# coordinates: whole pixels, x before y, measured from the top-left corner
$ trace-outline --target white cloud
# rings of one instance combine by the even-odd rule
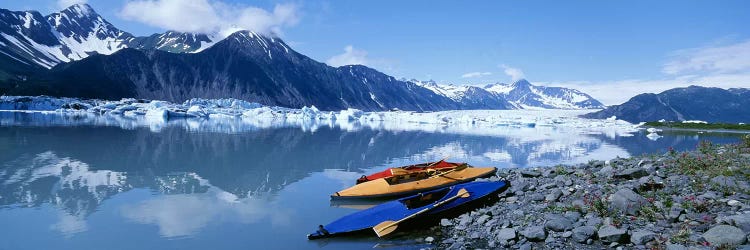
[[[669,55],[669,61],[662,66],[662,72],[666,75],[653,79],[629,79],[598,82],[586,81],[551,82],[539,82],[535,84],[551,86],[559,86],[578,89],[592,96],[606,105],[615,105],[620,104],[639,94],[646,93],[659,93],[674,88],[687,87],[691,85],[697,85],[706,87],[733,88],[750,88],[750,40],[728,45],[677,50]]]
[[[500,67],[504,69],[504,73],[509,76],[511,77],[512,82],[514,82],[518,80],[526,78],[525,77],[523,71],[517,68],[515,68],[505,65],[500,65]]]
[[[492,75],[492,73],[490,72],[469,72],[471,73],[466,73],[461,76],[463,78],[469,78],[480,77]]]
[[[337,55],[333,56],[327,60],[326,59],[326,64],[331,66],[336,67],[347,65],[368,65],[369,61],[367,57],[367,51],[356,49],[351,45],[349,45],[344,48],[344,53]]]
[[[671,54],[670,59],[662,68],[662,72],[672,75],[691,73],[733,73],[750,71],[750,40],[742,42],[724,46],[704,47],[679,50]]]
[[[119,14],[125,19],[136,21],[155,27],[184,32],[211,33],[221,33],[225,35],[230,31],[245,29],[263,33],[281,33],[281,28],[292,26],[298,23],[300,17],[296,5],[292,4],[277,4],[271,12],[257,7],[225,3],[221,1],[209,0],[132,0],[126,2]]]
[[[71,6],[71,5],[78,4],[85,4],[89,1],[87,0],[57,0],[57,4],[60,9],[64,9]]]

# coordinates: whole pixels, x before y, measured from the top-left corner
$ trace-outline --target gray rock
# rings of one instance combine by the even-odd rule
[[[561,232],[565,231],[570,230],[573,228],[572,221],[571,221],[565,217],[560,215],[548,215],[547,217],[547,221],[545,224],[545,228],[552,231]]]
[[[562,192],[558,189],[553,189],[552,192],[545,196],[545,201],[549,202],[553,202],[560,198],[562,194]]]
[[[667,250],[688,250],[688,248],[682,245],[678,244],[667,244],[666,249]]]
[[[532,195],[531,194],[530,199],[533,201],[543,201],[545,200],[545,196],[541,194],[537,193],[536,193]]]
[[[615,173],[613,177],[615,178],[624,179],[634,179],[643,177],[648,175],[648,173],[645,169],[641,168],[630,168],[617,172],[619,173]]]
[[[597,172],[597,176],[602,177],[607,177],[611,175],[614,170],[611,166],[606,166],[602,168]]]
[[[522,235],[530,241],[541,241],[545,239],[546,237],[546,232],[542,226],[529,226],[531,227],[526,227],[522,232],[521,230],[521,235]]]
[[[519,248],[519,250],[531,250],[532,248],[532,247],[531,243],[526,243],[522,245]]]
[[[480,233],[478,232],[473,232],[469,237],[472,239],[478,239],[480,237]]]
[[[567,231],[563,233],[562,236],[564,238],[569,238],[573,235],[572,231]]]
[[[593,236],[596,230],[595,227],[591,226],[584,226],[573,229],[572,233],[572,237],[575,242],[581,243],[585,242]]]
[[[574,222],[578,221],[578,220],[581,216],[582,215],[578,212],[574,211],[569,211],[565,212],[563,216],[564,216],[571,221]]]
[[[467,224],[471,223],[471,216],[467,215],[469,214],[464,214],[459,217],[459,225],[464,226],[469,225]]]
[[[681,214],[682,215],[684,211],[684,209],[678,206],[672,206],[669,211],[668,216],[669,222],[673,222],[671,223],[677,222]]]
[[[542,175],[541,172],[534,170],[526,169],[528,170],[522,170],[521,172],[521,176],[526,177],[538,177]]]
[[[481,216],[476,220],[476,224],[482,224],[491,218],[490,217],[490,216],[486,214],[485,214]]]
[[[656,234],[650,231],[646,230],[637,230],[639,231],[634,231],[631,236],[630,240],[633,244],[640,245],[644,245],[649,242],[655,239],[656,238]]]
[[[502,242],[503,241],[507,241],[514,240],[516,237],[516,230],[512,228],[504,228],[500,230],[497,235],[497,239]]]
[[[711,184],[715,184],[721,187],[728,188],[736,188],[737,184],[734,178],[733,177],[721,176],[717,176],[711,179]]]
[[[728,245],[732,245],[734,246],[743,244],[747,240],[744,232],[740,229],[736,227],[727,225],[719,225],[710,229],[701,236],[713,246]]]
[[[599,239],[603,242],[609,243],[614,242],[620,242],[624,240],[626,238],[627,232],[626,230],[615,227],[611,225],[605,225],[600,228],[597,233]]]
[[[454,224],[450,221],[452,220],[446,219],[441,219],[440,223],[442,227],[443,226],[445,227],[449,226],[451,226]]]
[[[746,213],[744,214],[737,215],[726,217],[724,220],[731,225],[733,225],[741,229],[746,233],[750,232],[750,214]]]
[[[619,190],[615,193],[610,196],[611,203],[611,207],[629,215],[637,215],[639,210],[643,205],[647,203],[646,199],[629,189],[624,188]]]
[[[434,238],[430,236],[431,237],[427,237],[423,240],[428,243],[432,243],[435,239]]]

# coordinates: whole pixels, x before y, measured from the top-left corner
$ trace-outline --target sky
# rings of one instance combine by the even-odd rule
[[[671,88],[695,85],[722,87],[750,87],[750,1],[705,1],[701,0],[629,1],[428,1],[364,0],[358,1],[186,0],[25,0],[21,1],[3,1],[0,7],[13,10],[37,10],[45,14],[57,11],[73,3],[86,2],[115,26],[136,35],[148,35],[168,30],[227,34],[238,29],[250,29],[279,36],[298,52],[330,65],[363,64],[399,78],[433,80],[440,83],[481,85],[496,82],[507,83],[524,78],[537,85],[570,87],[584,91],[608,105],[619,104],[638,94],[646,92],[657,93]]]

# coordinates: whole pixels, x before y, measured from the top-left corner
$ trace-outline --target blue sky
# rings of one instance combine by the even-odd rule
[[[88,0],[89,4],[116,26],[137,35],[146,35],[171,28],[192,29],[189,23],[206,23],[201,6],[210,6],[221,20],[235,19],[243,8],[251,11],[249,17],[235,22],[275,31],[296,50],[317,60],[335,65],[349,63],[365,64],[395,76],[459,84],[480,84],[492,82],[510,82],[512,78],[524,77],[536,84],[572,87],[581,89],[608,104],[617,104],[640,92],[658,92],[670,88],[694,84],[723,87],[750,87],[750,1],[474,1],[468,2],[446,1],[286,1],[188,0]],[[35,9],[47,14],[75,0],[28,0],[3,3],[1,7],[16,10]],[[195,18],[176,17],[165,14],[168,8],[187,8]],[[179,5],[196,4],[198,10]],[[280,6],[288,7],[279,12],[273,11]],[[267,19],[255,20],[265,14]],[[176,23],[163,22],[173,18]],[[129,14],[125,7],[132,7]]]

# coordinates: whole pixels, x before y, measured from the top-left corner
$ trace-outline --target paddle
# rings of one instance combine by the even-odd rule
[[[464,170],[464,169],[468,168],[468,164],[462,164],[453,169],[436,175],[429,177],[430,178],[436,178],[447,174],[452,172]]]
[[[404,221],[426,212],[444,204],[454,200],[460,197],[465,198],[470,197],[470,193],[466,189],[462,188],[456,195],[445,200],[435,204],[430,207],[423,209],[418,212],[401,219],[397,221],[385,221],[380,223],[373,227],[373,229],[378,237],[382,237],[391,233],[396,230],[398,224]]]
[[[404,175],[414,173],[407,170],[406,170],[402,168],[391,168],[390,170],[392,175],[395,176],[400,175]],[[450,157],[448,156],[438,161],[431,163],[424,168],[428,168],[435,165],[440,162],[442,162],[448,159]]]

